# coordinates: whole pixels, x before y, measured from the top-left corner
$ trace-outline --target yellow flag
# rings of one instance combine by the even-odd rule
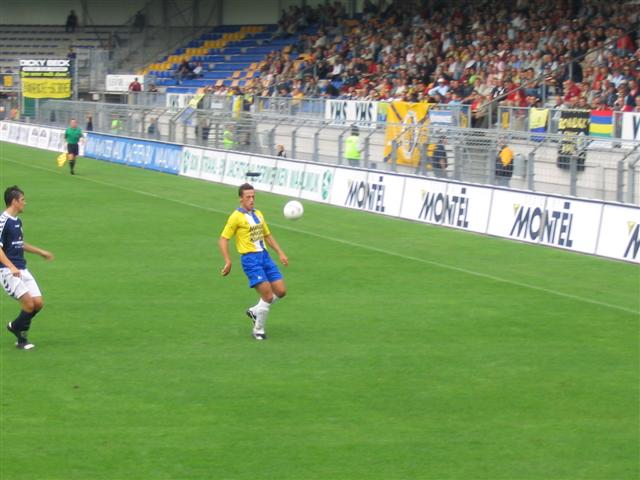
[[[57,158],[57,163],[58,167],[61,167],[66,163],[67,159],[67,153],[61,153]]]
[[[428,112],[430,105],[425,103],[414,103],[399,101],[394,101],[389,106],[387,113],[387,125],[385,135],[385,148],[384,152],[385,158],[389,158],[392,152],[392,143],[394,140],[398,143],[397,158],[397,163],[407,165],[412,165],[417,166],[420,161],[420,145],[425,142],[425,128],[428,124]]]

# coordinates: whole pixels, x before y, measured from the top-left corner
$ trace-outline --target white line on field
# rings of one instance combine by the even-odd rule
[[[270,223],[283,229],[342,244],[372,251],[412,261],[430,265],[490,280],[546,293],[560,297],[634,314],[640,313],[639,311],[589,298],[545,288],[495,276],[455,266],[391,251],[338,238],[270,222]],[[125,187],[117,184],[75,175],[74,180],[81,180],[146,196],[182,205],[225,215],[229,212],[166,197],[149,192]],[[17,160],[4,157],[9,162],[55,174],[56,170],[24,163]]]

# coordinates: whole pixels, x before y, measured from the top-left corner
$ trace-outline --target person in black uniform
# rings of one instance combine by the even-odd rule
[[[43,307],[42,295],[35,279],[27,269],[23,252],[35,253],[48,260],[55,258],[52,253],[24,242],[22,228],[22,221],[16,216],[23,211],[25,206],[24,192],[14,185],[5,190],[4,195],[6,209],[0,216],[0,282],[8,295],[19,301],[21,308],[19,315],[12,321],[7,324],[7,328],[17,339],[16,346],[20,349],[29,350],[35,346],[27,340],[27,334],[30,328],[32,319]]]

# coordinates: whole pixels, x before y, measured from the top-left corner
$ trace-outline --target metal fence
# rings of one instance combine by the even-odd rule
[[[361,158],[358,166],[385,171],[395,171],[430,176],[440,173],[432,168],[432,146],[437,143],[444,143],[448,165],[443,175],[450,179],[483,184],[503,184],[505,180],[496,176],[496,157],[502,145],[508,145],[515,154],[513,175],[507,182],[511,187],[534,191],[640,204],[640,143],[617,139],[607,142],[583,136],[569,136],[556,133],[541,133],[504,129],[479,129],[426,124],[413,126],[376,123],[359,130]],[[352,126],[298,115],[284,115],[227,110],[225,103],[218,109],[169,108],[165,106],[115,104],[50,100],[38,103],[37,122],[65,127],[71,118],[86,119],[91,115],[94,130],[99,132],[216,148],[224,148],[253,153],[275,155],[277,145],[282,145],[290,158],[326,163],[347,164],[344,153],[345,142]]]
[[[330,118],[328,102],[344,101],[336,99],[250,96],[249,97],[211,94],[205,94],[199,102],[199,108],[206,110],[224,111],[230,113],[238,109],[238,102],[243,105],[241,109],[251,113],[301,117],[299,118],[324,120]],[[451,113],[451,125],[456,126],[491,129],[525,131],[529,131],[532,108],[496,105],[490,105],[483,111],[481,116],[473,113],[469,105],[430,104],[430,111],[447,111]],[[178,108],[183,108],[196,93],[132,92],[124,92],[117,94],[110,92],[94,92],[94,99],[107,102],[107,98],[122,104]],[[561,112],[568,110],[564,108],[548,108],[547,133],[558,133],[558,126]],[[623,112],[615,111],[613,115],[613,138],[620,138],[622,133]],[[384,107],[379,107],[377,118],[373,119],[374,122],[386,123],[389,102],[377,102]],[[145,77],[145,83],[152,83],[152,79]],[[349,124],[353,121],[344,121]]]

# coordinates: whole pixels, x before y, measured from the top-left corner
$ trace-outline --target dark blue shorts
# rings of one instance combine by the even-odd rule
[[[243,269],[249,281],[249,287],[252,288],[265,281],[272,282],[284,278],[277,266],[273,261],[266,250],[262,252],[252,253],[245,254],[241,256],[241,261]]]

